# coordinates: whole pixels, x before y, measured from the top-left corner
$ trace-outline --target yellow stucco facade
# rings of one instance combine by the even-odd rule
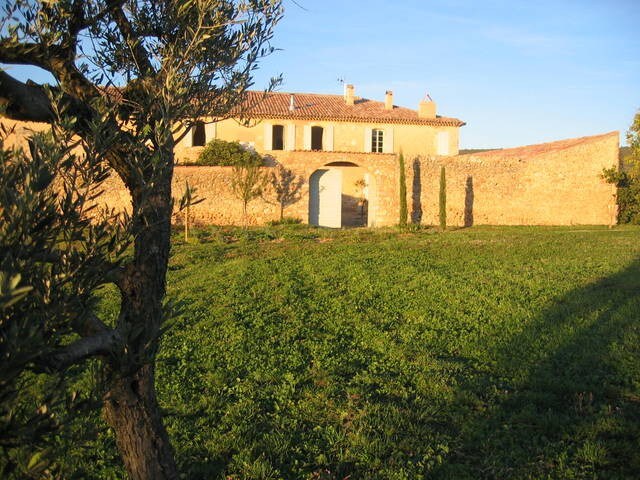
[[[242,142],[262,154],[268,154],[276,158],[284,151],[324,151],[328,152],[404,154],[409,157],[420,155],[454,156],[458,154],[459,142],[459,128],[465,123],[457,119],[438,116],[436,103],[430,99],[419,102],[415,110],[393,105],[393,92],[387,91],[383,100],[377,101],[356,97],[354,86],[347,85],[344,96],[336,95],[286,93],[273,93],[262,97],[256,92],[250,92],[246,114],[254,119],[247,125],[233,118],[221,120],[213,118],[204,118],[199,132],[192,131],[187,133],[176,146],[176,157],[179,162],[188,162],[196,159],[201,150],[201,146],[214,139]]]
[[[382,122],[355,122],[308,120],[266,119],[254,121],[248,126],[243,125],[233,118],[216,122],[211,119],[205,119],[206,142],[216,139],[228,141],[237,141],[252,147],[259,153],[272,155],[276,158],[284,151],[312,151],[307,132],[314,127],[321,127],[323,131],[323,148],[319,151],[359,153],[371,153],[371,138],[373,130],[383,130],[383,153],[393,153],[398,154],[402,151],[405,156],[430,155],[455,156],[459,150],[459,127],[401,124],[395,124]],[[194,161],[202,150],[201,146],[192,146],[192,136],[188,132],[176,146],[176,158],[179,163]],[[283,147],[280,151],[273,149],[273,139],[269,143],[269,130],[275,125],[281,125],[283,129]]]

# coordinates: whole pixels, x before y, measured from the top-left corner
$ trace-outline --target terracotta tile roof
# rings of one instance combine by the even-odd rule
[[[615,131],[603,134],[569,139],[551,142],[504,149],[492,150],[476,153],[471,153],[458,156],[463,157],[475,157],[479,158],[488,157],[504,159],[515,158],[529,158],[548,153],[567,149],[581,145],[598,142],[610,137],[614,137],[619,138],[619,132]]]
[[[416,110],[400,107],[394,105],[392,110],[385,110],[385,103],[357,97],[354,105],[347,105],[342,95],[275,92],[267,93],[256,91],[246,91],[247,97],[241,108],[244,118],[269,119],[330,120],[347,122],[407,124],[443,126],[462,126],[466,123],[456,118],[437,116],[433,118],[419,118]],[[103,92],[117,102],[122,101],[122,92],[120,87],[100,87]],[[290,101],[292,94],[294,98],[294,110],[290,112]]]
[[[466,124],[459,119],[439,116],[435,118],[419,118],[416,110],[402,107],[394,106],[392,110],[385,110],[385,103],[357,97],[354,105],[347,105],[342,95],[276,92],[268,93],[248,91],[244,107],[248,109],[245,115],[249,118],[295,119],[306,120],[329,120],[349,122],[385,123],[448,126],[462,126]],[[294,99],[294,110],[290,112],[290,101],[292,94]]]

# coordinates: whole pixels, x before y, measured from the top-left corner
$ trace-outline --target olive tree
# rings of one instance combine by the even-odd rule
[[[155,392],[155,358],[165,313],[163,308],[170,244],[171,186],[174,164],[174,145],[198,119],[204,116],[218,118],[243,115],[239,109],[258,61],[273,50],[269,44],[275,25],[282,15],[281,0],[18,0],[3,3],[0,25],[0,64],[29,65],[48,71],[55,81],[49,86],[19,81],[6,70],[0,71],[0,102],[7,116],[16,120],[46,122],[74,134],[78,140],[102,150],[105,164],[121,179],[131,195],[131,215],[127,228],[132,238],[131,258],[118,266],[95,265],[102,270],[103,279],[116,285],[120,295],[120,312],[114,325],[100,320],[91,301],[85,304],[87,311],[68,319],[73,335],[41,354],[35,363],[45,364],[50,354],[60,361],[49,363],[56,371],[97,356],[101,361],[106,387],[103,405],[104,417],[115,433],[116,443],[126,469],[132,479],[174,479],[178,476],[172,449],[161,418]],[[66,121],[60,122],[59,110],[65,112]]]

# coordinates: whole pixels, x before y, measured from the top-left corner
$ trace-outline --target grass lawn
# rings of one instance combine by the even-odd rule
[[[243,230],[203,229],[186,245],[176,233],[169,275],[169,294],[179,315],[163,338],[158,367],[159,395],[181,467],[187,479],[583,479],[632,479],[640,477],[640,228],[477,227],[438,234],[428,230],[400,233],[394,230],[327,231],[296,226]],[[115,311],[115,295],[106,294],[105,309]]]

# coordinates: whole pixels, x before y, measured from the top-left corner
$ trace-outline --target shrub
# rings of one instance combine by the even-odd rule
[[[617,189],[618,216],[616,221],[620,224],[640,224],[640,179],[631,173],[623,171],[619,171],[614,167],[609,169],[604,169],[602,176],[608,183],[615,184]]]
[[[273,220],[266,223],[270,226],[287,225],[297,225],[302,224],[302,219],[295,217],[284,216],[281,220]]]
[[[230,142],[216,139],[211,141],[206,145],[196,161],[196,165],[213,166],[261,166],[263,163],[263,157],[255,151],[242,145],[238,142]]]
[[[635,116],[632,124],[627,133],[627,140],[630,146],[621,148],[620,155],[620,169],[614,168],[604,169],[602,176],[608,182],[617,186],[618,220],[619,224],[629,223],[634,224],[640,224],[640,111]]]

